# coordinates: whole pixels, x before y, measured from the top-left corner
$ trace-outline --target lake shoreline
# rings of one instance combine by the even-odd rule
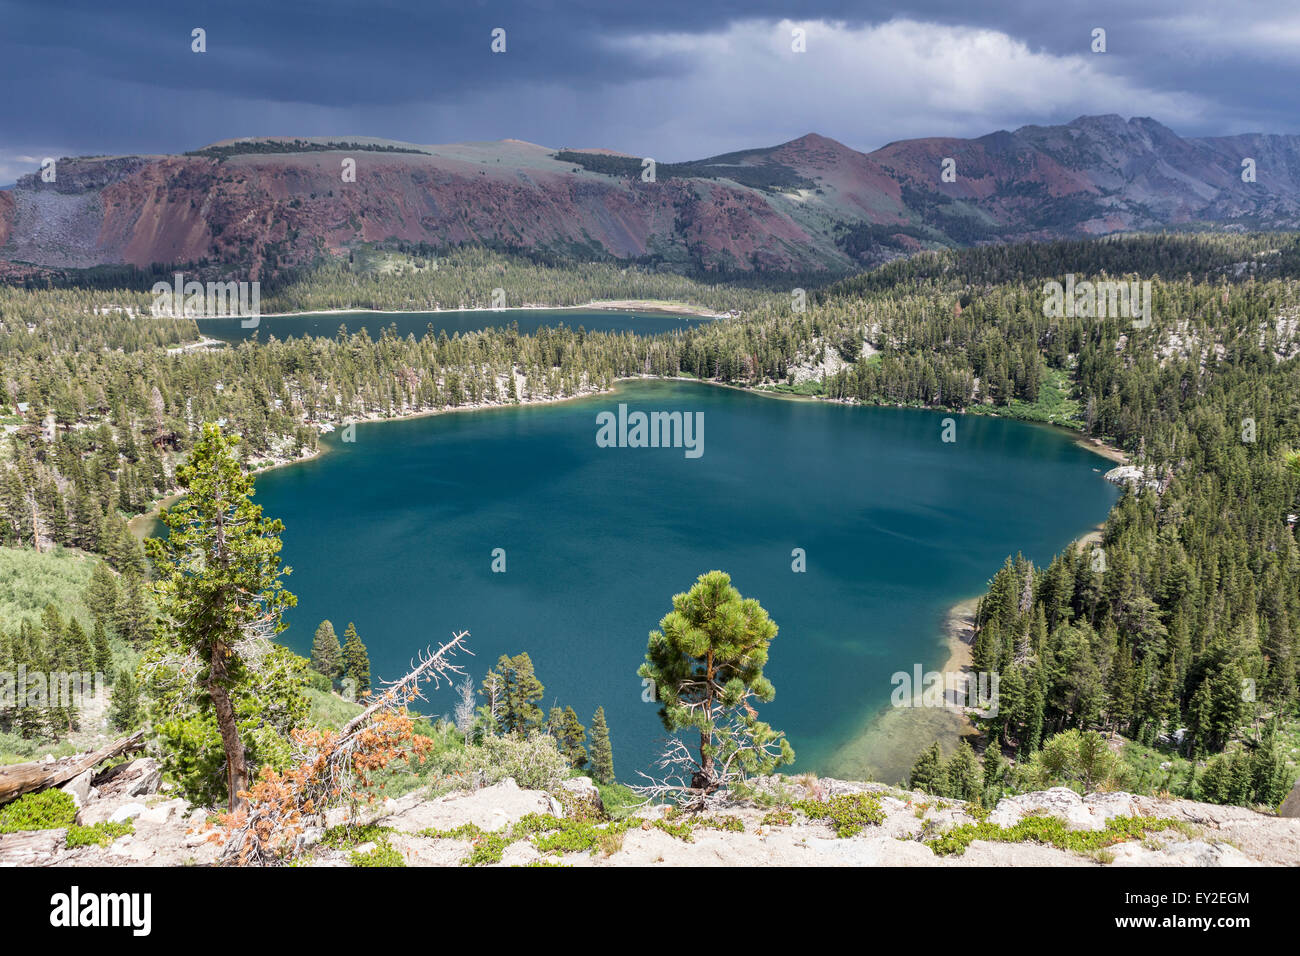
[[[488,307],[451,308],[437,307],[404,310],[361,308],[318,309],[278,313],[262,313],[258,319],[304,317],[348,314],[407,315],[454,313],[537,311],[570,311],[593,310],[611,312],[639,312],[717,320],[731,317],[730,313],[714,313],[686,303],[651,300],[595,300],[582,304],[561,306],[541,304],[528,304],[499,309]],[[229,316],[196,316],[195,319],[227,318]]]
[[[970,739],[978,735],[977,728],[964,713],[953,710],[943,710],[936,713],[952,715],[950,719],[938,718],[915,709],[886,707],[872,717],[858,736],[845,749],[864,744],[877,734],[895,747],[900,747],[910,738],[916,745],[912,761],[930,744],[938,741],[944,754],[950,754],[963,739]],[[979,601],[984,597],[984,593],[956,602],[948,609],[943,627],[945,636],[947,657],[939,672],[945,674],[970,673],[973,667],[973,647]],[[1061,550],[1101,543],[1104,520],[1093,529],[1075,538]],[[1107,452],[1122,455],[1117,449],[1106,448],[1104,452],[1081,440],[1076,444],[1109,458]],[[903,783],[903,778],[880,782]],[[899,766],[896,755],[891,765]],[[927,733],[934,737],[923,739]]]
[[[938,742],[945,756],[950,755],[962,741],[974,735],[976,728],[963,709],[953,705],[941,707],[897,707],[887,703],[865,721],[858,732],[834,751],[828,774],[837,778],[869,780],[892,784],[903,784],[918,755],[933,743]],[[973,666],[972,648],[975,631],[975,617],[982,594],[958,601],[946,613],[943,626],[946,658],[937,671],[943,674],[968,674]]]
[[[476,403],[425,410],[389,416],[376,412],[358,416],[348,416],[349,420],[321,434],[327,434],[352,425],[413,420],[432,416],[462,412],[487,411],[498,409],[553,405],[611,393],[617,389],[618,381],[613,389],[603,389],[592,387],[575,395],[522,399],[512,402]],[[158,520],[160,511],[179,500],[184,494],[177,490],[170,492],[160,499],[147,511],[128,519],[128,528],[134,536],[142,540],[149,537],[148,527]],[[316,450],[295,458],[275,459],[259,463],[249,469],[249,475],[256,475],[317,460],[329,452],[329,448],[318,443]]]

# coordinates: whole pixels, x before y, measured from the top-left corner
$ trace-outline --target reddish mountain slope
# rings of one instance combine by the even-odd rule
[[[814,133],[781,145],[677,164],[659,164],[655,182],[642,182],[640,159],[607,150],[556,151],[515,140],[427,147],[365,139],[334,143],[315,140],[227,141],[186,156],[61,159],[54,184],[31,174],[0,196],[0,260],[55,268],[208,261],[258,274],[342,250],[357,241],[479,242],[581,258],[610,257],[688,269],[847,269],[926,245],[1083,235],[1184,224],[1269,228],[1300,227],[1300,137],[1252,135],[1197,140],[1182,138],[1152,120],[1086,116],[1064,126],[1023,128],[972,139],[925,139],[897,142],[866,155]],[[1242,182],[1242,162],[1255,160],[1256,182]],[[356,182],[345,182],[341,174],[346,159],[356,163]],[[955,182],[941,181],[944,160],[955,161]]]

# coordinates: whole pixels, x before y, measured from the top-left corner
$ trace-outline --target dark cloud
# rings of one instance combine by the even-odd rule
[[[514,136],[554,145],[598,145],[680,159],[728,147],[772,142],[813,128],[862,148],[924,133],[966,135],[1033,122],[1060,122],[1089,111],[1155,116],[1187,135],[1257,131],[1296,132],[1300,90],[1300,15],[1252,2],[1008,2],[978,4],[940,0],[907,3],[733,2],[428,3],[417,0],[173,2],[169,3],[0,0],[0,85],[0,181],[16,156],[54,150],[77,152],[172,152],[228,137],[258,135],[373,135],[425,143]],[[1005,65],[1006,44],[973,42],[972,29],[1004,35],[1033,63],[1035,89],[1011,98],[991,82],[987,99],[959,96],[926,104],[921,91],[858,89],[831,74],[836,58],[777,64],[738,26],[792,17],[844,23],[850,33],[901,19],[934,26],[935,36],[965,36],[951,69],[996,73]],[[776,69],[798,69],[795,85],[820,101],[781,113],[742,103],[747,84],[756,97],[767,95]],[[932,82],[945,63],[922,64],[926,45],[918,43],[911,59],[921,82]],[[1107,29],[1108,54],[1096,58],[1087,50],[1093,27]],[[190,30],[207,29],[208,53],[190,53]],[[490,30],[506,28],[508,53],[490,53]],[[883,53],[866,29],[863,56]],[[689,41],[712,36],[730,38],[713,46]],[[1044,82],[1058,62],[1060,82]]]

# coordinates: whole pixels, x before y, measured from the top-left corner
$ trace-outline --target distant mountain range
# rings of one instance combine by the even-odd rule
[[[651,183],[643,159],[599,149],[553,149],[515,140],[426,147],[369,138],[228,140],[181,156],[90,157],[60,160],[52,184],[33,173],[0,194],[0,257],[6,271],[190,263],[264,276],[358,242],[481,243],[569,258],[614,258],[688,270],[850,270],[928,246],[1085,236],[1171,227],[1268,230],[1300,228],[1300,136],[1259,134],[1184,139],[1151,118],[1083,117],[1063,126],[1029,126],[970,139],[934,138],[899,141],[865,154],[813,133],[783,144],[682,163],[658,163]],[[1244,161],[1254,161],[1255,182],[1242,181]],[[355,160],[356,182],[342,179],[347,159]]]

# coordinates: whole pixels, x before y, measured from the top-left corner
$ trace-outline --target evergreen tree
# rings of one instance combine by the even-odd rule
[[[118,636],[134,648],[140,648],[152,638],[154,622],[143,576],[133,572],[128,572],[123,575],[122,585],[119,589],[118,605],[114,617],[114,627]]]
[[[999,745],[994,740],[986,747],[982,762],[983,780],[986,788],[992,788],[1000,783],[1005,766]]]
[[[314,636],[311,654],[311,665],[314,670],[332,680],[343,675],[343,649],[331,622],[325,619],[318,627]]]
[[[73,617],[69,622],[65,633],[64,646],[61,662],[67,671],[78,673],[90,673],[95,665],[95,655],[93,645],[79,622]]]
[[[592,777],[598,782],[604,784],[612,784],[615,779],[611,742],[603,706],[597,708],[592,720],[590,758]]]
[[[550,711],[547,728],[547,732],[556,739],[558,748],[574,768],[581,768],[586,764],[588,757],[583,745],[586,740],[586,732],[572,707],[563,707],[555,706]]]
[[[942,795],[947,788],[943,757],[937,740],[920,755],[910,771],[908,782],[908,789],[935,795]]]
[[[118,606],[118,591],[116,577],[104,561],[95,561],[84,597],[84,602],[87,608],[96,619],[110,623],[114,621]]]
[[[113,727],[120,732],[128,732],[134,730],[141,720],[141,711],[137,686],[133,674],[128,670],[123,670],[118,673],[113,686],[109,720]]]
[[[280,567],[282,522],[262,517],[261,508],[252,503],[253,479],[241,470],[235,454],[236,438],[224,436],[216,424],[205,424],[187,462],[177,470],[177,481],[187,494],[159,516],[169,533],[165,538],[151,538],[145,543],[158,576],[156,587],[169,636],[183,653],[194,654],[202,668],[198,676],[214,714],[226,760],[227,794],[231,810],[242,804],[249,777],[245,745],[238,728],[232,694],[249,673],[238,649],[242,637],[251,630],[273,635],[283,630],[282,611],[297,602],[279,580],[289,569]]]
[[[483,692],[491,704],[496,701],[496,722],[503,733],[526,734],[542,725],[544,717],[542,710],[535,703],[544,696],[544,686],[535,675],[533,662],[526,652],[513,656],[501,655],[495,669],[490,671],[483,684]]]
[[[660,629],[650,633],[645,663],[638,669],[638,675],[653,681],[664,727],[670,733],[689,728],[699,733],[698,759],[693,760],[691,787],[697,801],[705,799],[733,774],[769,773],[778,766],[791,762],[795,754],[784,736],[759,720],[749,698],[768,703],[776,696],[773,686],[763,674],[770,644],[779,630],[756,599],[743,599],[726,572],[712,571],[700,575],[690,591],[672,596],[673,610],[660,621]]]
[[[96,616],[92,636],[94,655],[94,666],[97,673],[108,674],[112,666],[112,652],[103,620]]]
[[[983,788],[983,776],[980,764],[969,742],[963,740],[944,768],[946,785],[945,795],[952,798],[979,803]]]
[[[342,650],[342,660],[344,679],[352,682],[354,694],[359,698],[368,694],[371,689],[370,663],[367,650],[356,631],[354,623],[350,622],[345,630],[345,639]]]

